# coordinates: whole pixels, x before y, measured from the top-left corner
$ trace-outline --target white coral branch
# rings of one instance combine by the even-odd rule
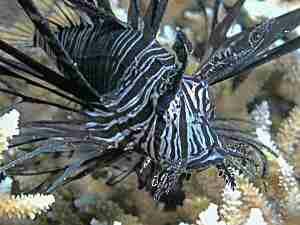
[[[19,129],[18,127],[20,114],[17,110],[13,109],[8,113],[4,114],[1,118],[0,116],[0,161],[1,161],[3,156],[2,155],[3,151],[7,150],[8,146],[8,140],[12,138],[14,135],[18,135],[19,133]]]
[[[7,138],[12,138],[12,136],[20,134],[19,133],[19,129],[18,129],[20,114],[17,110],[13,109],[8,113],[4,114],[1,118],[0,116],[0,129],[4,131],[6,134]]]
[[[39,214],[48,210],[49,210],[50,206],[55,202],[55,199],[53,195],[49,195],[37,194],[35,195],[23,195],[13,196],[5,195],[1,195],[0,200],[0,217],[12,218],[21,219],[28,218],[33,219]]]
[[[270,109],[269,105],[267,101],[263,101],[260,105],[257,105],[255,109],[251,112],[251,115],[254,121],[259,125],[256,129],[256,131],[257,139],[266,146],[270,148],[274,153],[278,153],[279,151],[277,146],[273,140],[272,141],[271,132],[271,127],[272,123],[271,118]]]
[[[245,224],[246,225],[269,225],[265,222],[262,211],[258,208],[252,208],[250,212],[249,218],[247,220]]]
[[[196,224],[199,225],[226,225],[224,221],[221,221],[219,220],[218,207],[216,204],[211,203],[206,210],[200,213],[199,216],[199,220],[196,221]]]

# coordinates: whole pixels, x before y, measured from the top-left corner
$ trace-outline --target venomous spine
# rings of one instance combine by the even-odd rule
[[[112,167],[119,168],[119,172],[109,182],[116,183],[135,171],[138,176],[141,189],[151,182],[151,190],[156,200],[174,190],[191,171],[202,170],[214,165],[224,173],[225,179],[234,188],[234,178],[224,162],[225,158],[232,157],[247,163],[251,163],[240,147],[245,146],[258,155],[264,168],[266,159],[261,149],[265,147],[250,136],[241,132],[236,128],[216,124],[215,107],[209,93],[210,86],[292,51],[299,47],[299,38],[292,40],[279,47],[270,49],[271,44],[281,37],[277,34],[285,35],[297,27],[300,20],[300,10],[295,10],[282,16],[264,22],[251,29],[247,29],[233,37],[227,38],[226,33],[238,16],[244,1],[239,0],[231,7],[223,20],[219,21],[217,15],[211,29],[211,35],[206,42],[206,51],[202,60],[202,65],[193,76],[186,76],[184,72],[192,46],[182,31],[178,31],[173,48],[174,54],[165,49],[156,39],[157,33],[168,2],[167,0],[151,0],[143,17],[140,11],[140,2],[136,0],[130,1],[127,23],[121,21],[113,14],[108,1],[63,0],[54,3],[59,15],[42,15],[35,2],[31,0],[17,0],[34,26],[27,25],[22,28],[29,27],[21,37],[27,37],[32,46],[42,48],[56,63],[59,73],[43,65],[16,48],[21,45],[20,41],[13,44],[8,39],[0,40],[0,50],[10,55],[14,60],[0,56],[0,70],[12,78],[27,81],[30,85],[39,87],[75,103],[77,107],[71,107],[32,96],[24,95],[21,90],[12,90],[1,88],[2,92],[21,97],[19,104],[26,102],[51,105],[80,115],[81,119],[74,121],[38,121],[30,123],[27,127],[34,135],[22,134],[11,147],[22,146],[29,143],[36,143],[38,147],[32,151],[0,168],[7,173],[24,174],[17,167],[30,159],[46,154],[59,154],[66,157],[65,153],[72,153],[73,160],[55,169],[36,171],[35,174],[49,173],[49,178],[37,189],[50,192],[61,185],[84,176],[97,168]],[[6,37],[14,34],[7,32]],[[228,129],[232,134],[227,134]]]

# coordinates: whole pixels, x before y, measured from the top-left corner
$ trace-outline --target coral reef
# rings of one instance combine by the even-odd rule
[[[31,219],[35,219],[37,215],[48,210],[50,206],[54,203],[55,199],[53,195],[47,195],[37,194],[35,195],[30,195],[24,196],[26,195],[13,196],[1,195],[0,200],[0,218],[6,217],[11,218],[23,219],[28,217]]]
[[[229,80],[213,88],[218,115],[247,119],[259,125],[253,131],[253,135],[267,147],[263,150],[267,155],[269,163],[269,170],[266,177],[252,179],[237,174],[237,188],[233,191],[225,185],[215,169],[210,169],[204,172],[193,174],[189,181],[185,182],[184,187],[186,195],[182,206],[176,206],[171,210],[167,210],[163,203],[155,203],[149,194],[136,190],[136,177],[132,176],[123,183],[112,187],[105,184],[106,173],[102,171],[60,188],[55,197],[51,195],[43,195],[15,196],[15,189],[24,183],[29,186],[38,178],[31,177],[25,178],[18,177],[1,179],[0,188],[0,224],[13,224],[9,222],[2,222],[3,217],[26,218],[37,218],[17,224],[35,224],[48,225],[52,224],[97,225],[167,225],[171,224],[192,225],[298,225],[300,218],[300,104],[299,51],[260,67],[244,76],[242,80]],[[195,1],[170,1],[169,12],[165,19],[159,39],[165,46],[170,46],[174,37],[175,26],[181,26],[196,47],[207,34],[203,34],[204,16],[197,8]],[[57,114],[55,109],[42,106],[24,106],[12,111],[8,114],[0,114],[0,163],[8,157],[14,157],[14,152],[7,152],[7,148],[13,135],[18,134],[18,111],[20,111],[24,121],[54,117],[58,118],[63,117],[73,118],[71,114]],[[251,25],[262,18],[270,17],[299,6],[299,1],[275,0],[258,1],[246,0],[247,4],[242,15],[241,23],[245,26]],[[127,1],[112,1],[116,13],[125,20]],[[190,74],[198,67],[197,59],[192,59],[193,62],[188,67],[186,72]],[[266,4],[275,8],[267,10],[255,10],[258,4]],[[1,106],[14,99],[5,99],[0,95],[0,102]],[[49,65],[49,61],[41,52],[38,58]],[[41,95],[45,94],[40,90],[32,90]],[[232,4],[233,0],[229,0],[225,4]],[[46,212],[51,207],[51,211]]]
[[[12,183],[9,177],[8,177],[1,173],[0,182],[0,218],[19,219],[23,219],[27,218],[34,219],[39,214],[48,210],[51,205],[56,201],[53,195],[36,194],[34,195],[19,195],[15,196],[10,194],[11,184]],[[8,141],[15,135],[19,135],[19,130],[18,126],[20,113],[14,109],[0,117],[0,157],[0,164],[3,160],[3,154],[8,148]]]

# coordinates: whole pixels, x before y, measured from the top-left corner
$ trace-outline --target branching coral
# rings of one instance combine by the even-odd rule
[[[299,224],[287,222],[284,214],[282,222],[273,211],[272,205],[280,205],[281,212],[288,214],[299,214],[300,197],[298,184],[293,170],[300,161],[293,160],[298,151],[300,124],[300,109],[297,105],[291,112],[289,117],[282,124],[276,137],[276,142],[272,141],[271,127],[270,108],[265,101],[252,115],[255,121],[261,125],[256,130],[256,137],[276,153],[281,153],[279,159],[271,158],[271,170],[276,182],[270,183],[267,176],[268,190],[275,188],[280,191],[271,196],[267,193],[262,193],[258,188],[243,177],[238,179],[238,187],[234,192],[227,188],[224,191],[222,204],[220,199],[222,180],[215,183],[216,177],[210,175],[208,180],[203,173],[197,175],[203,183],[197,182],[192,188],[187,188],[187,198],[183,207],[177,211],[173,215],[161,216],[167,214],[153,204],[144,196],[134,193],[129,195],[127,190],[118,195],[111,193],[116,198],[123,198],[122,201],[113,201],[112,207],[108,207],[107,211],[117,212],[117,207],[122,209],[121,213],[130,217],[112,218],[121,221],[123,225],[134,224],[140,222],[127,222],[138,218],[145,224],[160,222],[160,224],[174,224],[175,217],[187,221],[195,221],[195,217],[201,211],[198,219],[194,224],[201,225],[222,225],[239,224],[246,225]],[[261,92],[261,86],[267,77],[274,75],[275,63],[258,69],[234,92],[230,91],[230,96],[218,98],[218,110],[223,107],[227,113],[245,116],[247,111],[245,105]],[[276,84],[270,87],[275,94],[299,104],[299,71],[298,58],[293,57],[295,62],[288,63],[285,56],[280,65],[282,74],[280,82],[276,79]],[[90,208],[83,212],[72,208],[71,203],[59,208],[54,209],[62,214],[51,214],[59,224],[63,220],[65,224],[74,224],[69,221],[77,221],[76,224],[88,224],[84,219],[90,222],[92,218],[82,219],[83,215],[88,215],[98,219],[90,225],[112,224],[99,219],[105,214],[104,203],[100,201],[96,205],[103,205],[91,212]],[[26,203],[27,208],[30,201],[41,201],[44,195],[16,197],[1,194],[0,199],[0,211],[9,205],[23,206],[21,202]],[[191,30],[195,33],[195,27],[202,33],[203,13],[193,14],[188,13],[184,15],[190,25],[193,21],[195,26],[191,26]],[[5,151],[8,145],[9,131],[3,128],[0,132],[0,150]],[[171,26],[164,26],[161,35],[170,41],[174,35]],[[271,10],[263,7],[257,11],[257,1],[248,0],[245,4],[256,4],[253,12],[267,14]],[[11,217],[30,217],[43,211],[46,207],[31,214],[23,213],[19,216],[19,212],[13,211]],[[117,4],[113,4],[115,12],[124,17],[125,13]],[[194,63],[188,67],[188,73],[192,73],[198,64]],[[91,186],[90,180],[86,182],[82,181],[83,186]],[[226,91],[232,88],[229,81],[226,85]],[[83,188],[78,191],[80,196],[87,188]],[[216,204],[210,203],[206,211],[202,211],[206,207],[208,202],[215,202]],[[66,203],[67,199],[56,199],[60,202]],[[0,129],[3,122],[11,120],[5,119],[0,121]],[[106,196],[100,189],[94,191]],[[284,0],[266,0],[270,2],[276,2]],[[191,187],[191,180],[185,185]],[[272,110],[276,112],[277,108],[272,106]],[[0,184],[0,193],[4,192]],[[234,2],[236,0],[230,0],[225,3]],[[17,210],[16,206],[10,210]],[[179,225],[188,225],[186,222]],[[159,40],[163,43],[163,37]],[[270,91],[264,89],[264,93]],[[129,208],[130,214],[126,214]],[[131,214],[133,210],[137,214]],[[259,19],[256,15],[254,19]],[[69,208],[65,211],[61,209]]]
[[[278,149],[275,143],[272,139],[271,134],[271,126],[272,124],[269,105],[267,101],[263,101],[260,105],[256,106],[255,110],[251,111],[251,115],[254,121],[258,124],[260,125],[256,128],[255,132],[258,140],[266,146],[270,148],[273,152],[277,154],[279,150]]]
[[[20,219],[27,218],[33,219],[39,214],[49,209],[50,206],[54,203],[55,199],[53,195],[44,195],[40,194],[32,195],[25,195],[11,196],[5,193],[11,192],[5,187],[10,186],[12,182],[7,182],[8,177],[5,177],[5,179],[1,181],[0,185],[1,189],[0,200],[0,218],[16,218]],[[3,115],[0,119],[0,164],[2,159],[4,151],[6,151],[8,147],[8,140],[12,138],[12,136],[19,134],[18,124],[20,113],[16,110],[11,110],[10,112]]]
[[[278,224],[271,209],[268,207],[268,202],[265,198],[259,191],[256,187],[245,178],[241,176],[238,179],[238,184],[237,189],[233,191],[230,187],[225,187],[223,195],[223,204],[219,207],[219,211],[217,205],[211,203],[207,209],[199,214],[199,220],[195,221],[197,225],[248,225],[257,224],[261,225],[274,224]]]
[[[240,207],[242,206],[242,202],[241,199],[242,195],[240,191],[238,190],[233,191],[228,187],[227,186],[224,190],[223,195],[223,205],[221,206],[220,213],[228,225],[235,224],[241,224],[244,218],[242,217],[244,217],[240,212]]]
[[[295,149],[298,143],[299,145],[300,131],[300,107],[296,105],[290,113],[287,119],[283,122],[282,122],[281,126],[277,135],[277,142],[281,150],[282,150],[286,153],[289,154],[293,153],[296,149]]]
[[[247,225],[267,225],[267,224],[264,219],[261,210],[256,208],[252,208],[250,212],[249,218],[248,219],[246,223],[244,224]]]
[[[1,118],[0,116],[0,160],[2,160],[3,155],[3,151],[7,150],[8,146],[8,139],[11,139],[13,135],[18,135],[19,133],[18,125],[19,121],[19,117],[20,115],[18,111],[17,110],[13,110],[8,113],[4,114]]]
[[[211,203],[207,209],[199,214],[199,220],[196,221],[196,224],[199,225],[227,225],[223,222],[225,221],[219,221],[218,208],[218,206],[214,204]]]
[[[277,176],[278,178],[276,183],[270,183],[276,186],[275,189],[279,189],[281,193],[277,193],[278,195],[276,200],[280,205],[285,217],[290,214],[299,214],[300,204],[300,193],[297,181],[296,180],[294,172],[294,169],[285,158],[292,158],[296,155],[297,147],[298,142],[299,144],[300,124],[300,109],[297,105],[290,113],[290,114],[286,120],[282,122],[282,123],[277,134],[277,140],[275,143],[272,139],[270,133],[270,129],[266,129],[267,126],[263,125],[268,123],[271,127],[271,121],[267,118],[271,116],[270,115],[268,107],[262,107],[264,103],[263,103],[260,108],[265,108],[262,112],[264,111],[264,114],[257,114],[261,110],[256,109],[256,117],[253,118],[260,123],[260,127],[256,128],[256,132],[260,141],[272,149],[279,156],[272,162],[279,167],[274,173],[273,176]],[[262,118],[259,120],[255,118]],[[267,122],[263,122],[264,119]]]
[[[39,214],[48,210],[49,210],[50,206],[54,203],[55,199],[53,195],[47,195],[38,194],[34,195],[23,195],[15,196],[1,195],[0,200],[0,218],[4,217],[21,219],[28,218],[33,219]]]
[[[276,224],[275,218],[271,208],[269,208],[267,199],[263,195],[253,184],[249,182],[249,180],[241,176],[238,179],[238,185],[236,190],[234,191],[225,188],[223,196],[223,203],[221,206],[220,213],[227,225],[233,225],[244,224],[251,215],[251,211],[254,209],[258,209],[261,211],[264,218],[269,224]]]
[[[257,106],[255,110],[251,113],[253,120],[260,124],[256,129],[256,134],[259,140],[267,146],[279,156],[276,158],[270,158],[273,164],[278,166],[278,170],[274,171],[278,177],[277,183],[271,183],[281,190],[282,197],[277,197],[276,201],[280,204],[282,215],[272,207],[274,203],[269,201],[266,195],[262,194],[257,187],[247,179],[242,176],[238,176],[236,190],[234,191],[229,188],[225,188],[223,194],[223,203],[219,208],[219,213],[216,205],[212,205],[204,212],[200,213],[200,220],[196,222],[201,225],[212,224],[240,225],[261,224],[261,225],[282,224],[285,220],[288,221],[290,215],[299,215],[300,209],[300,190],[292,167],[284,158],[282,153],[294,151],[292,148],[297,142],[300,128],[299,124],[300,112],[299,106],[293,109],[289,117],[282,125],[277,136],[277,142],[273,142],[270,132],[270,128],[272,124],[270,117],[269,107],[267,102],[263,102],[261,105]],[[216,219],[214,223],[207,223],[206,218],[202,215],[213,215],[212,211],[214,211]],[[217,221],[220,216],[223,221]]]
[[[289,165],[285,159],[281,156],[280,156],[277,161],[279,165],[280,169],[279,170],[279,185],[282,189],[283,187],[284,198],[283,207],[285,207],[289,214],[290,213],[295,214],[299,214],[300,212],[300,192],[297,181],[296,181],[293,170],[293,167]]]

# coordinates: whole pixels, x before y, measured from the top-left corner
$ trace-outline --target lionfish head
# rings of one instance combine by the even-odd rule
[[[161,170],[154,177],[152,181],[152,186],[156,187],[157,191],[154,198],[158,199],[163,193],[168,193],[173,190],[178,182],[184,175],[188,174],[193,170],[202,170],[212,165],[222,164],[224,158],[225,152],[219,139],[217,134],[211,126],[210,123],[214,116],[214,107],[210,98],[208,86],[204,81],[198,82],[188,77],[184,76],[180,84],[180,87],[172,101],[169,104],[168,108],[163,115],[164,127],[161,137],[160,152],[161,164]]]

